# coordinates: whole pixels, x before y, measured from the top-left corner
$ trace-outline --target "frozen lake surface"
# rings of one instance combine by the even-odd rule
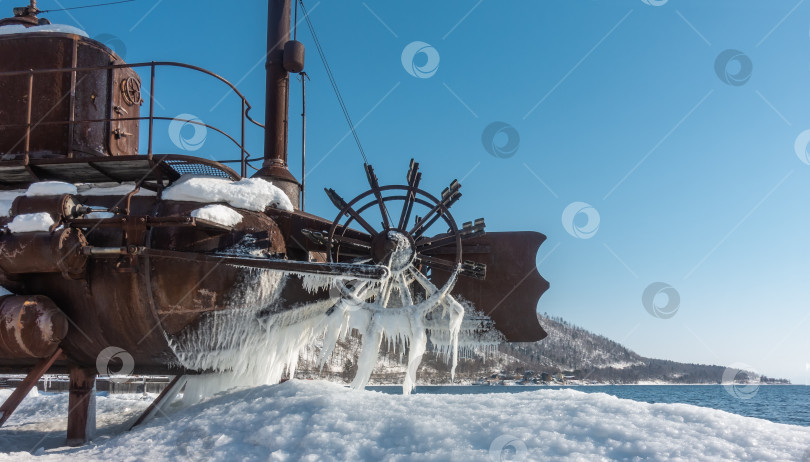
[[[521,460],[715,460],[800,461],[810,456],[810,427],[777,423],[687,404],[653,404],[614,397],[589,386],[588,393],[571,389],[544,389],[513,393],[500,392],[468,394],[422,393],[406,396],[370,391],[354,391],[332,383],[293,380],[280,385],[232,390],[186,408],[172,410],[141,428],[126,433],[122,429],[149,403],[136,396],[98,396],[99,436],[82,448],[62,448],[68,396],[44,394],[29,397],[0,432],[0,460],[117,460],[121,461],[204,460],[360,460],[480,461]],[[762,387],[759,394],[778,387]]]
[[[417,386],[413,393],[448,394],[509,393],[554,389],[571,389],[588,393],[606,393],[620,398],[649,403],[677,403],[690,404],[725,411],[744,416],[760,418],[774,422],[795,425],[810,426],[810,387],[801,385],[739,386],[735,389],[720,385],[590,385],[565,387],[547,386]],[[380,386],[367,389],[396,394],[400,393],[400,386]]]

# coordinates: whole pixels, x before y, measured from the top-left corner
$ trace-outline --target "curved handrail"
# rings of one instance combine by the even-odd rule
[[[223,135],[237,147],[241,147],[241,143],[226,132],[219,128],[205,123],[187,119],[156,116],[152,116],[150,120],[178,121],[204,127],[215,131]],[[111,119],[107,118],[101,119],[88,119],[74,120],[72,124],[96,123],[100,123],[112,121],[148,121],[151,117],[120,117],[122,118]],[[45,121],[39,123],[38,126],[66,125],[72,122],[69,121]],[[25,128],[27,124],[10,124],[0,125],[0,127],[9,128]],[[248,151],[245,151],[247,162],[254,162],[263,159],[259,158],[249,159],[252,157]]]
[[[95,123],[134,120],[149,121],[149,151],[147,155],[152,156],[153,120],[169,121],[176,120],[209,128],[225,136],[237,147],[241,149],[241,157],[238,161],[242,164],[241,175],[246,176],[248,166],[255,169],[250,163],[261,159],[252,157],[245,147],[245,119],[264,130],[264,125],[252,118],[250,114],[252,107],[246,97],[229,81],[220,75],[201,67],[179,62],[165,61],[153,61],[140,63],[112,64],[101,66],[41,69],[32,69],[21,71],[0,71],[0,77],[29,76],[29,89],[33,89],[33,80],[35,75],[87,72],[104,70],[146,68],[151,69],[150,93],[150,112],[148,117],[128,117],[85,120],[74,120],[41,122],[36,125],[49,125]],[[242,107],[241,115],[242,123],[241,143],[228,133],[214,126],[192,120],[154,116],[155,70],[159,67],[172,67],[188,69],[213,77],[223,83],[241,99]],[[29,110],[28,119],[25,124],[8,124],[3,127],[26,127],[26,146],[25,151],[26,163],[29,156],[27,140],[33,127]],[[75,93],[75,78],[70,91]],[[228,160],[221,163],[233,163],[237,160]]]
[[[118,64],[113,64],[104,66],[100,66],[69,68],[58,68],[38,69],[19,71],[6,71],[0,72],[0,77],[44,74],[76,72],[130,68],[157,67],[177,67],[190,69],[211,76],[224,83],[240,97],[247,105],[246,118],[259,127],[264,128],[264,125],[250,117],[248,113],[252,108],[246,97],[229,81],[220,75],[201,67],[179,62],[165,61],[153,61],[149,62]]]

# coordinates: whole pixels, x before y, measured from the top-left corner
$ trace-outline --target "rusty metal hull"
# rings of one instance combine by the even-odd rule
[[[23,260],[8,259],[27,269],[19,274],[9,271],[0,271],[0,284],[18,294],[46,294],[65,314],[71,326],[61,345],[68,360],[57,360],[54,370],[65,370],[70,365],[94,368],[100,351],[112,346],[124,349],[133,356],[136,373],[180,373],[182,369],[169,345],[169,339],[197,326],[205,313],[231,308],[233,299],[251,282],[254,273],[247,268],[203,261],[192,262],[168,258],[140,256],[132,263],[120,256],[89,258],[81,279],[66,278],[59,268],[41,264],[34,274]],[[100,220],[103,224],[85,229],[83,236],[89,246],[121,247],[126,231],[130,240],[142,233],[143,244],[151,248],[189,252],[212,253],[230,248],[249,235],[253,249],[266,255],[293,259],[308,252],[302,248],[288,248],[279,225],[266,214],[240,210],[244,221],[228,232],[215,228],[206,229],[196,226],[157,226],[149,229],[136,223],[129,226],[110,220]],[[173,217],[181,221],[202,204],[195,203],[160,201],[153,197],[133,197],[131,204],[131,216],[153,217],[169,223]],[[313,302],[328,295],[324,292],[313,294],[303,289],[301,277],[289,276],[279,296],[291,302],[284,305],[291,310],[303,303]],[[23,372],[36,363],[31,357],[0,359],[0,372]],[[111,207],[122,201],[122,197],[78,197],[76,201],[88,206]],[[38,234],[2,236],[9,242],[44,238]],[[42,244],[31,248],[50,248],[50,244]],[[296,214],[286,214],[287,222]]]
[[[60,214],[78,206],[129,210],[129,214],[110,219],[71,219],[61,216],[66,228],[54,233],[29,233],[0,236],[0,284],[20,295],[46,295],[65,313],[71,327],[61,344],[67,359],[57,360],[54,370],[66,370],[69,366],[94,367],[99,354],[108,347],[122,348],[133,356],[136,373],[178,374],[184,372],[170,345],[170,339],[188,334],[201,326],[206,314],[232,308],[241,293],[254,289],[256,271],[202,256],[214,256],[248,239],[254,252],[293,263],[325,258],[325,247],[307,236],[308,230],[327,230],[333,223],[307,213],[268,209],[266,213],[239,210],[243,221],[233,228],[195,222],[189,215],[203,204],[160,200],[156,197],[80,196],[38,201],[20,200],[16,207],[29,213],[39,210]],[[534,232],[492,233],[465,240],[463,258],[486,264],[486,279],[460,277],[453,292],[489,316],[508,341],[537,341],[546,336],[536,317],[536,302],[549,285],[537,272],[533,256],[546,237]],[[301,277],[287,276],[277,297],[283,310],[291,310],[329,297],[327,290],[312,293],[304,289]],[[0,372],[22,372],[37,363],[32,357],[0,360]],[[457,250],[452,244],[427,253],[433,257],[452,260]],[[436,285],[444,285],[447,273],[434,265],[430,276]],[[76,252],[81,248],[114,249],[98,254]],[[347,228],[343,238],[360,238],[362,233]],[[136,254],[128,254],[130,248],[150,249]],[[25,258],[14,258],[28,251]]]

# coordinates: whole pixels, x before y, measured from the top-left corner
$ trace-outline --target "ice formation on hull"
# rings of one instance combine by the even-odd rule
[[[407,368],[403,384],[403,393],[409,394],[415,385],[416,372],[427,349],[429,335],[435,348],[452,360],[453,375],[458,358],[459,338],[466,308],[449,294],[453,283],[437,289],[420,272],[410,269],[399,273],[393,272],[381,283],[350,281],[340,277],[300,275],[268,270],[246,270],[246,278],[227,305],[227,309],[206,314],[197,327],[169,340],[179,363],[190,370],[209,370],[228,374],[220,379],[220,386],[239,385],[256,385],[278,383],[285,374],[293,378],[301,354],[306,348],[315,345],[320,346],[319,365],[323,366],[334,350],[338,341],[347,337],[353,328],[362,335],[362,347],[357,361],[358,369],[352,388],[364,388],[377,362],[381,344],[384,340],[391,349],[407,354]],[[285,285],[298,276],[302,278],[303,287],[313,292],[331,289],[328,296],[317,302],[294,307],[285,306],[280,294]],[[414,301],[401,284],[415,281],[423,288],[424,296]]]

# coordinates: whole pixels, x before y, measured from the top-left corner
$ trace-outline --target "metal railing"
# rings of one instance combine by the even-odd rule
[[[253,119],[249,113],[252,107],[243,94],[229,81],[215,73],[203,68],[183,63],[162,61],[152,62],[108,65],[104,66],[39,69],[0,72],[0,78],[28,76],[28,84],[26,120],[25,124],[0,124],[0,128],[25,128],[25,137],[20,141],[24,143],[24,164],[29,165],[30,155],[31,133],[37,126],[56,125],[67,125],[71,127],[70,131],[71,141],[73,134],[72,126],[80,124],[121,122],[126,121],[148,121],[147,157],[152,160],[154,140],[154,121],[177,121],[201,126],[215,131],[224,136],[241,151],[240,159],[218,160],[219,163],[239,163],[241,167],[241,177],[247,176],[247,168],[250,163],[262,158],[252,158],[246,147],[246,125],[248,121],[264,130],[264,125]],[[223,83],[241,99],[241,132],[238,139],[219,128],[199,121],[169,117],[155,116],[156,71],[157,67],[169,67],[189,69],[213,77]],[[115,117],[75,120],[75,97],[78,84],[77,73],[130,68],[149,68],[149,116],[131,117]],[[71,73],[70,92],[62,97],[46,115],[55,109],[67,96],[71,96],[69,120],[45,121],[33,122],[34,76]],[[67,148],[73,150],[72,141]],[[10,149],[16,149],[17,145]]]

